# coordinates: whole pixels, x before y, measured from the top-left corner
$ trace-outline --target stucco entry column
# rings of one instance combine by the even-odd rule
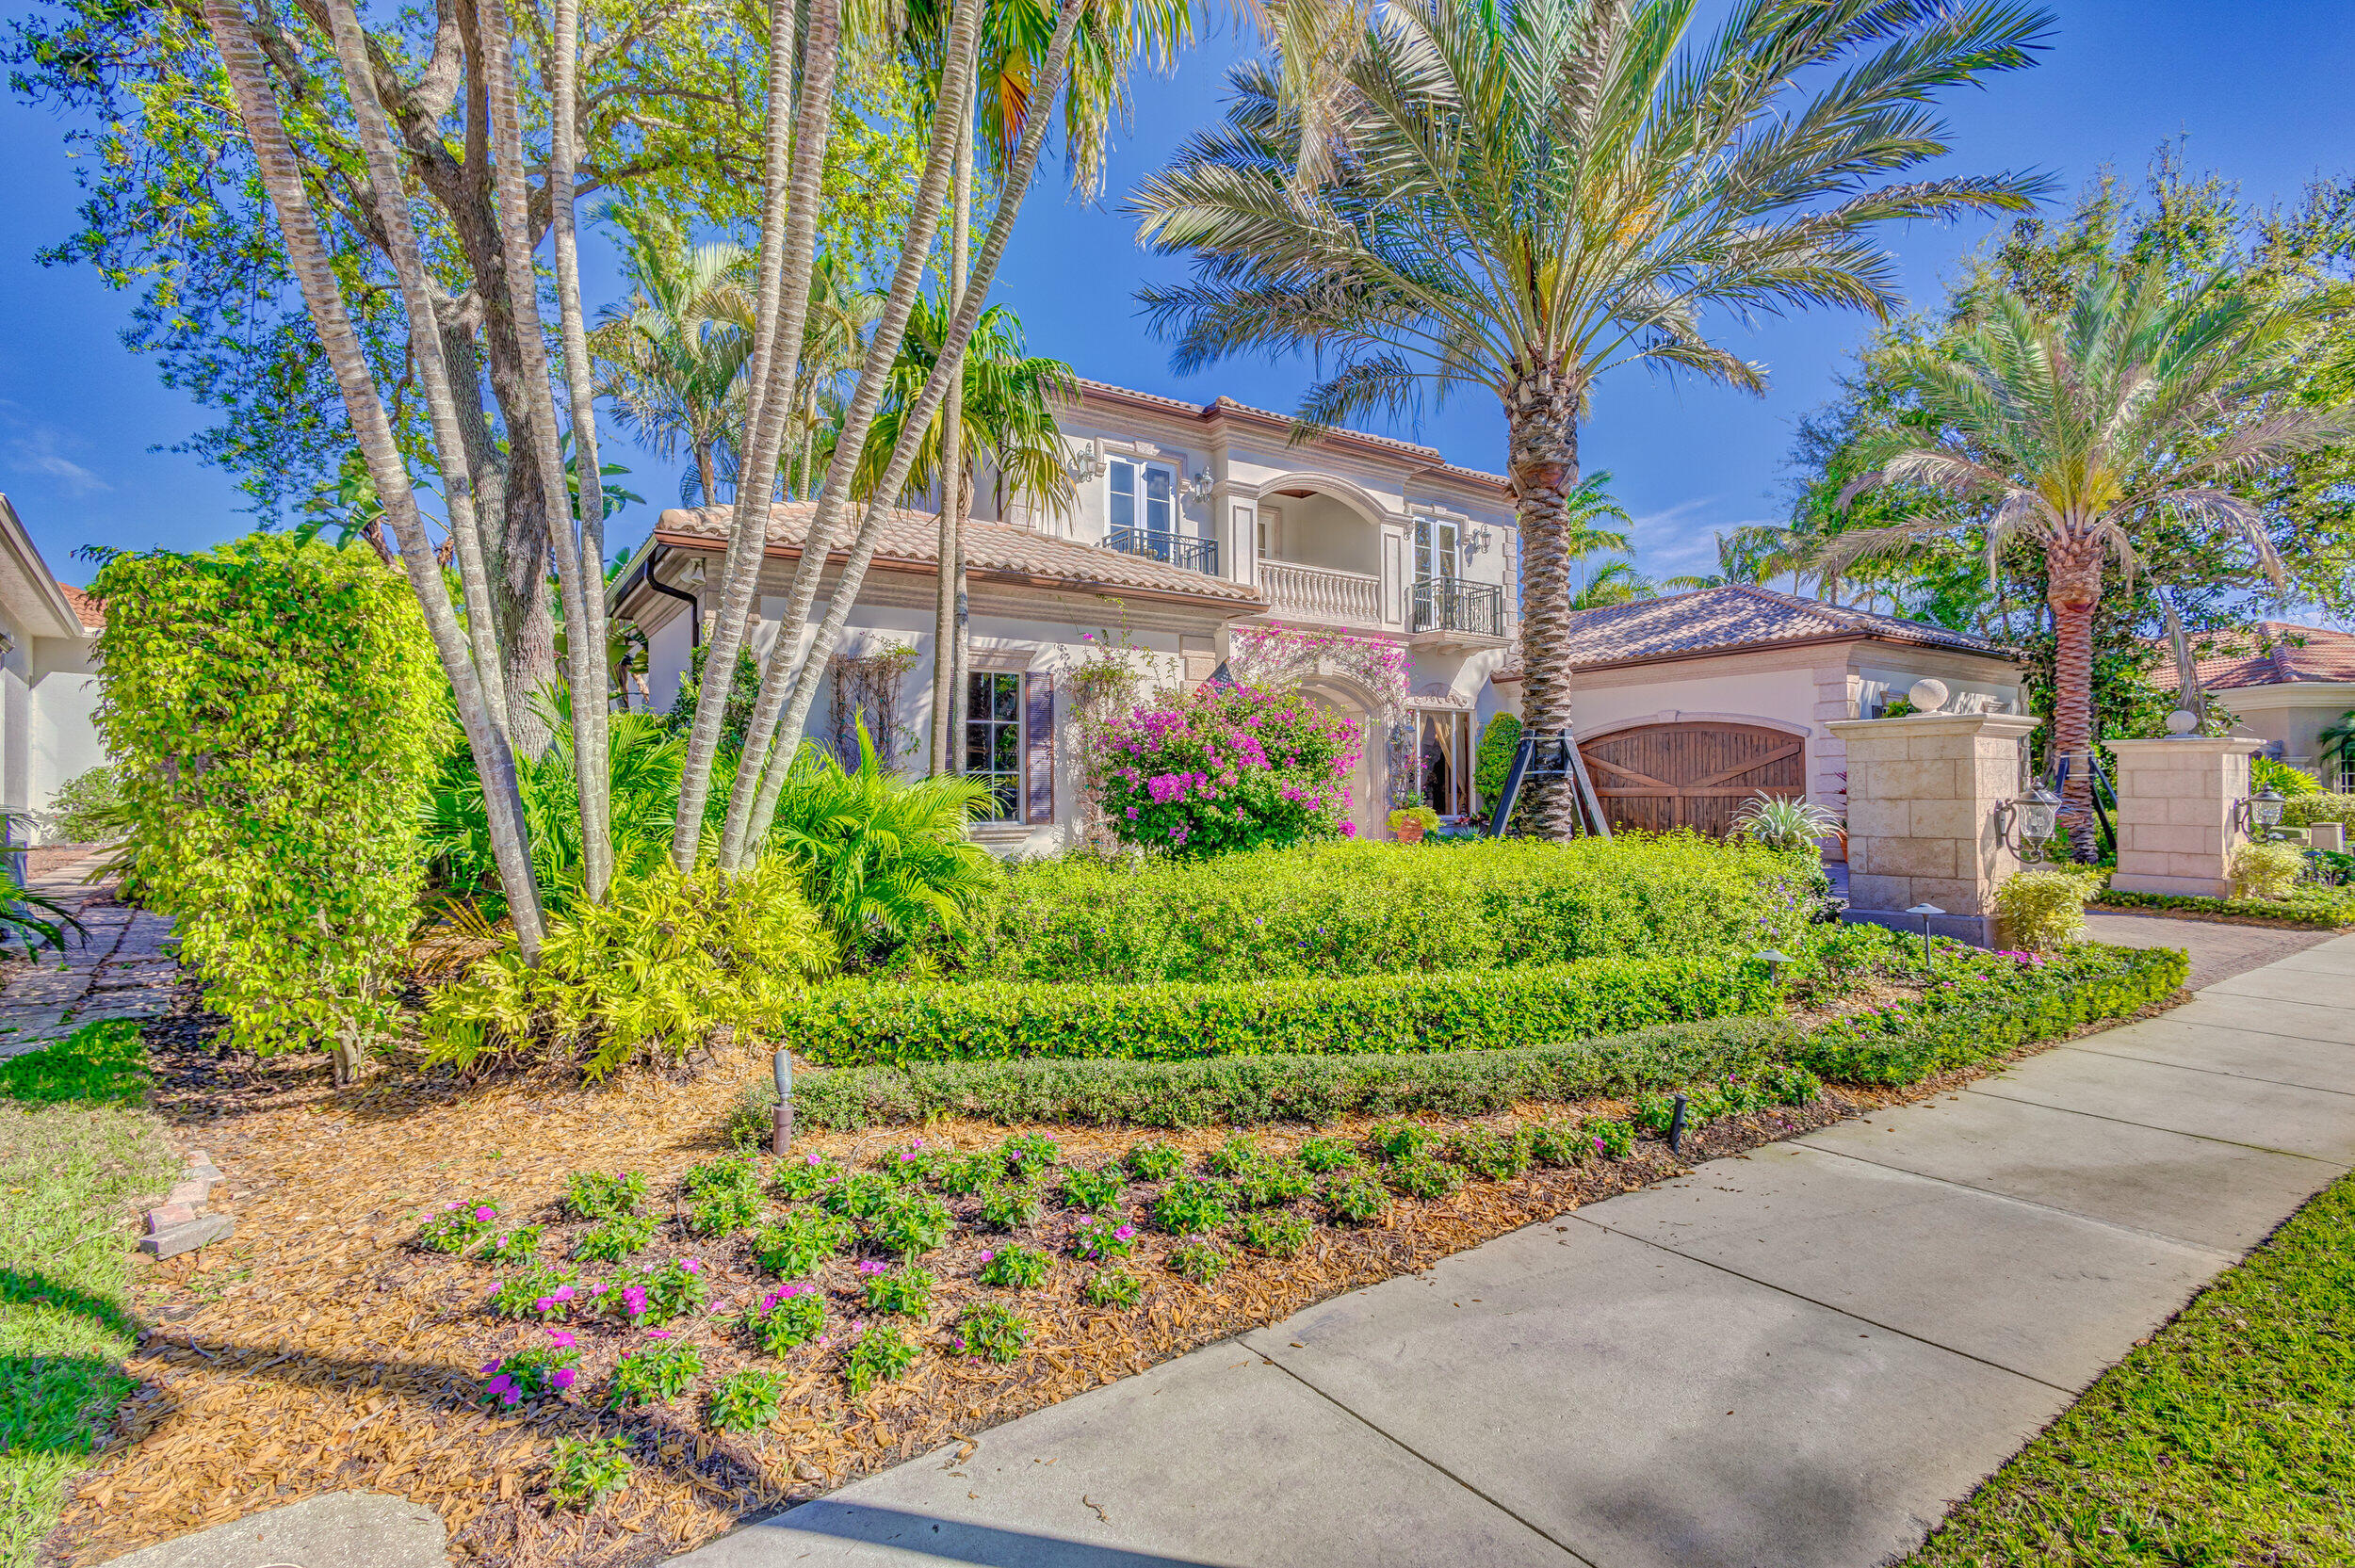
[[[2250,793],[2250,755],[2265,744],[2254,738],[2184,736],[2108,742],[2118,761],[2118,864],[2109,884],[2120,891],[2175,896],[2231,897],[2232,882],[2227,868],[2232,850],[2243,836],[2234,820],[2238,804]]]
[[[2021,741],[2042,721],[2035,717],[2005,714],[1930,714],[1891,719],[1840,720],[1825,726],[1845,745],[1847,764],[1849,917],[1918,932],[1921,919],[1902,913],[1925,901],[1948,913],[1931,923],[1932,931],[1987,946],[1994,941],[1993,893],[2021,865],[1996,831],[1995,806],[2019,793]]]

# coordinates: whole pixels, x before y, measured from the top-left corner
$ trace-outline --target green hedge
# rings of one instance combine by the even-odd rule
[[[2320,823],[2336,823],[2355,828],[2355,795],[2324,792],[2288,798],[2284,802],[2282,821],[2285,826],[2305,827]]]
[[[1011,980],[1242,982],[1288,977],[1487,969],[1604,957],[1699,955],[1788,945],[1801,936],[1822,870],[1813,859],[1681,833],[1580,840],[1567,845],[1515,839],[1412,849],[1390,844],[1346,843],[1234,854],[1203,861],[1106,862],[1077,856],[1015,867],[1002,899],[957,957],[972,975]]]
[[[900,1067],[855,1067],[803,1073],[794,1083],[796,1126],[811,1129],[847,1129],[955,1116],[999,1123],[1119,1123],[1178,1127],[1291,1122],[1321,1123],[1346,1113],[1483,1115],[1525,1101],[1632,1096],[1648,1091],[1756,1072],[1797,1046],[1797,1026],[1781,1018],[1730,1018],[1681,1024],[1535,1048],[1452,1052],[1234,1056],[1180,1061],[1108,1059],[927,1063]],[[730,1116],[729,1131],[739,1141],[765,1139],[776,1093],[765,1075],[747,1087]]]
[[[2106,890],[2095,897],[2090,907],[2122,910],[2151,910],[2252,919],[2309,928],[2334,928],[2355,924],[2355,889],[2301,887],[2287,900],[2188,897]]]
[[[858,983],[824,987],[804,994],[777,1022],[775,1036],[812,1062],[832,1066],[1031,1058],[1192,1059],[1233,1055],[1291,1055],[1374,1050],[1441,1051],[1531,1046],[1670,1022],[1764,1010],[1778,1000],[1762,963],[1724,958],[1596,959],[1574,964],[1489,971],[1287,978],[1248,984],[1028,985],[990,980],[947,984]]]
[[[1934,990],[1914,1004],[1842,1020],[1812,1030],[1792,1059],[1829,1081],[1897,1086],[1998,1056],[2022,1043],[2060,1036],[2098,1020],[2128,1015],[2180,990],[2188,977],[2188,957],[2175,949],[2128,949],[2086,943],[2049,961],[2022,962],[1990,953],[1948,988]]]

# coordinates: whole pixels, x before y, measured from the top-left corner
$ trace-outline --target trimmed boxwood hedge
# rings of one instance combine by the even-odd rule
[[[1599,959],[1566,965],[1442,973],[1305,978],[1244,984],[850,983],[810,990],[777,1022],[776,1036],[812,1062],[832,1066],[1032,1058],[1178,1059],[1236,1055],[1296,1055],[1373,1050],[1438,1052],[1523,1047],[1667,1023],[1766,1010],[1778,999],[1762,964],[1746,958]]]
[[[1521,1101],[1632,1095],[1697,1080],[1751,1074],[1796,1046],[1799,1030],[1787,1019],[1748,1017],[1693,1022],[1528,1049],[1416,1053],[1232,1056],[1180,1061],[1106,1059],[925,1063],[901,1067],[854,1067],[806,1072],[794,1081],[796,1123],[815,1128],[846,1129],[957,1116],[1003,1123],[1122,1123],[1178,1127],[1288,1122],[1323,1123],[1348,1112],[1385,1115],[1422,1110],[1469,1116],[1501,1110]],[[754,1140],[767,1134],[775,1091],[765,1076],[749,1085],[731,1116],[731,1136]]]
[[[2098,909],[2158,911],[2212,915],[2314,929],[2333,929],[2355,924],[2355,888],[2301,888],[2287,900],[2170,896],[2106,889],[2095,896],[2090,906]]]
[[[1985,982],[1965,979],[1902,1008],[1839,1020],[1811,1031],[1791,1059],[1827,1080],[1877,1085],[1899,1085],[1993,1058],[2025,1043],[2064,1035],[2100,1019],[2124,1016],[2175,994],[2188,978],[2188,956],[2176,949],[2130,949],[2085,943],[2049,960],[2025,962],[1989,954]]]

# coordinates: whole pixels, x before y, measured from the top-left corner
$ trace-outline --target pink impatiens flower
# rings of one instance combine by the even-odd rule
[[[483,1205],[476,1208],[474,1212],[475,1220],[486,1222],[495,1218],[497,1211],[493,1206]]]
[[[682,1270],[690,1274],[699,1273],[703,1266],[700,1260],[692,1258],[682,1260],[680,1267]]]
[[[551,1373],[551,1382],[554,1387],[560,1391],[569,1389],[577,1379],[577,1370],[571,1367],[559,1367]]]
[[[672,1331],[658,1329],[645,1330],[647,1337],[658,1339],[666,1339],[672,1336]]]
[[[550,1329],[545,1331],[549,1338],[557,1348],[568,1350],[577,1348],[577,1337],[569,1331],[558,1329]]]

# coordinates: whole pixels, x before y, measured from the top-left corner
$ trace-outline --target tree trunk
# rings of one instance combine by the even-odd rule
[[[926,270],[953,162],[953,115],[977,65],[982,0],[952,3],[950,57],[931,129],[925,170],[912,206],[892,286],[869,345],[818,498],[755,702],[723,830],[721,854],[723,865],[737,866],[758,835],[751,830],[768,790],[764,773],[772,739],[786,737],[776,771],[781,775],[806,711],[780,732],[778,719],[809,656],[817,657],[820,673],[833,650],[794,659],[840,517],[850,503],[851,482],[905,334],[907,321]],[[913,451],[910,433],[920,429],[938,405],[936,400],[925,406],[902,433],[901,448]],[[889,487],[904,483],[904,466],[886,480]]]
[[[694,450],[694,461],[702,492],[700,506],[715,509],[719,504],[716,493],[716,464],[711,443],[706,442],[697,445]]]
[[[1522,725],[1524,735],[1567,733],[1571,722],[1571,675],[1567,639],[1571,561],[1565,497],[1579,482],[1575,425],[1579,390],[1571,377],[1551,367],[1523,368],[1504,396],[1509,435],[1508,472],[1514,487],[1522,550],[1520,641],[1523,671]],[[1567,841],[1578,832],[1579,813],[1575,788],[1568,780],[1546,780],[1531,792],[1531,820],[1539,835]]]
[[[788,737],[802,733],[891,509],[890,500],[904,485],[918,450],[918,437],[940,407],[950,384],[962,376],[962,359],[1034,170],[1051,114],[1046,110],[1062,90],[1070,45],[1087,0],[1062,0],[1050,45],[1031,85],[1032,102],[1041,108],[1030,118],[1007,171],[992,224],[935,364],[907,421],[888,466],[869,505],[825,614],[802,659],[778,732]],[[739,846],[756,846],[764,836],[783,785],[788,757],[780,755],[761,779],[750,826]],[[804,552],[804,568],[817,554],[815,547]],[[856,446],[850,445],[849,461],[855,462]],[[764,680],[763,707],[771,695]],[[838,489],[830,472],[828,490]],[[845,454],[837,452],[836,468],[842,465]]]
[[[2099,542],[2075,539],[2067,531],[2046,552],[2047,593],[2055,622],[2053,746],[2055,755],[2069,757],[2069,774],[2062,793],[2067,832],[2075,860],[2088,864],[2100,858],[2091,767],[2094,740],[2092,623],[2103,590],[2103,558]]]
[[[682,870],[692,869],[700,849],[707,800],[738,653],[755,610],[758,579],[765,558],[772,492],[792,407],[810,292],[822,161],[829,135],[840,41],[837,0],[809,0],[801,44],[801,93],[791,97],[794,0],[772,0],[767,219],[760,244],[760,267],[777,269],[777,299],[757,323],[748,400],[749,433],[742,448],[719,608],[690,736],[674,833],[673,857]],[[783,221],[776,223],[780,175],[784,177]]]
[[[313,217],[299,166],[284,128],[259,51],[241,11],[227,0],[205,0],[203,10],[279,224],[289,263],[343,397],[355,440],[363,452],[447,677],[483,784],[489,833],[526,963],[536,963],[543,932],[528,838],[507,741],[494,719],[408,478],[396,436],[343,300],[340,285]]]
[[[942,412],[939,532],[932,715],[932,774],[961,772],[963,687],[959,679],[964,627],[958,601],[962,574],[962,531],[966,486],[963,461],[963,378],[961,372],[950,383]],[[965,294],[974,165],[973,100],[968,93],[958,125],[952,185],[948,300],[951,315]]]

